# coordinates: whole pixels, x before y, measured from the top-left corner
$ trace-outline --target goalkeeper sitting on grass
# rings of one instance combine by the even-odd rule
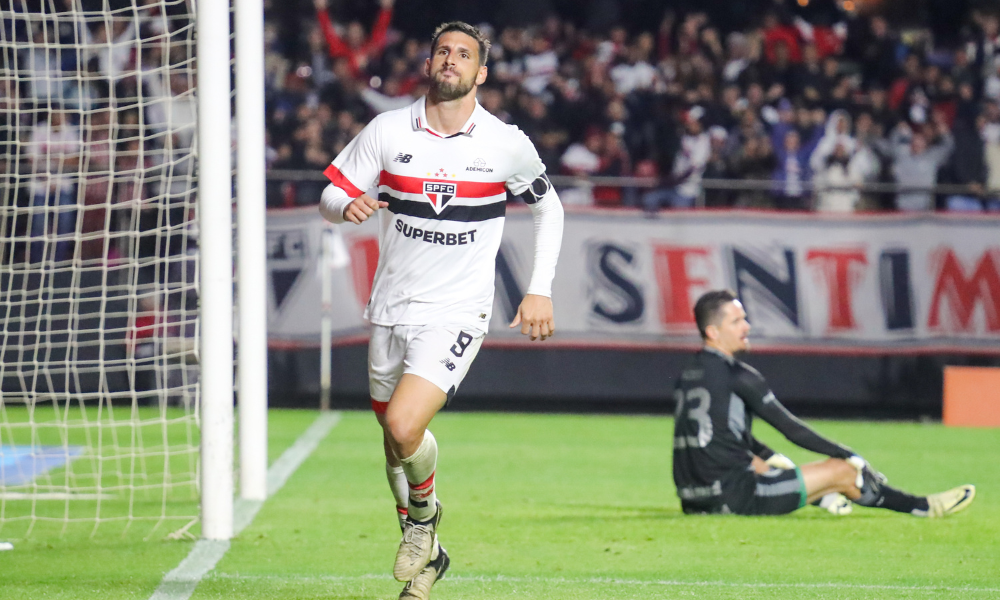
[[[908,494],[886,484],[886,479],[852,450],[821,436],[789,412],[773,395],[763,377],[753,368],[734,358],[735,353],[747,350],[750,325],[740,301],[728,290],[707,292],[697,302],[693,313],[705,344],[682,371],[674,392],[677,403],[674,438],[673,476],[685,514],[717,514],[774,515],[790,513],[810,502],[823,502],[827,509],[839,515],[849,511],[850,504],[838,500],[837,493],[862,506],[883,508],[920,517],[942,517],[965,509],[975,497],[975,486],[966,485],[925,497]],[[826,460],[797,466],[753,437],[751,430],[753,416],[764,419],[794,443],[806,449],[831,457]]]

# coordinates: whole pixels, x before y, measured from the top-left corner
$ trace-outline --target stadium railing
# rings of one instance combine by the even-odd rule
[[[932,187],[904,185],[893,182],[868,182],[851,186],[823,186],[807,180],[802,185],[804,208],[808,209],[813,206],[812,199],[817,192],[857,192],[862,198],[857,210],[891,210],[892,197],[898,194],[926,193],[934,197],[946,197],[957,196],[981,199],[1000,199],[1000,189],[984,189],[978,186],[962,184],[938,184]],[[750,179],[706,179],[701,180],[702,192],[695,202],[695,208],[775,208],[768,202],[778,195],[779,183],[772,180]],[[564,192],[568,190],[590,192],[596,187],[621,191],[621,199],[616,201],[596,200],[591,203],[574,203],[578,206],[594,206],[606,208],[641,208],[641,202],[627,200],[627,192],[632,189],[640,193],[652,190],[673,188],[671,184],[658,177],[550,175],[550,179],[558,191]],[[320,170],[272,169],[266,172],[268,208],[297,207],[317,204],[323,189],[329,182]],[[757,193],[752,199],[729,197],[725,203],[713,203],[712,193],[746,194]]]

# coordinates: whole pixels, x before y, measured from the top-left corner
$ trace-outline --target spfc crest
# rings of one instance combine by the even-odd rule
[[[423,184],[423,193],[429,200],[436,213],[440,214],[446,205],[457,193],[457,183],[424,181]]]

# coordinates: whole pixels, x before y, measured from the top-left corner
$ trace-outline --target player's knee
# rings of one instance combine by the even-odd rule
[[[827,460],[835,471],[837,482],[841,492],[854,488],[857,472],[855,468],[849,463],[843,459],[831,458]]]
[[[408,420],[395,415],[388,415],[386,431],[396,446],[401,449],[414,448],[420,445],[422,441],[424,433],[424,428],[417,425]]]

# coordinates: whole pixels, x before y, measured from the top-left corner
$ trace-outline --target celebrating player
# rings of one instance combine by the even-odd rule
[[[503,229],[507,192],[524,199],[533,213],[535,234],[534,267],[528,290],[511,325],[534,340],[554,335],[551,287],[562,237],[563,211],[533,144],[523,133],[492,116],[476,102],[476,88],[485,81],[490,43],[477,28],[459,21],[439,26],[432,36],[432,54],[424,66],[431,83],[429,93],[409,107],[377,115],[324,172],[332,182],[323,193],[320,210],[327,221],[360,223],[378,213],[380,229],[380,256],[365,316],[373,324],[369,349],[369,377],[372,406],[383,429],[387,474],[403,532],[393,572],[397,580],[407,582],[400,598],[428,598],[431,585],[448,569],[449,558],[436,537],[442,511],[434,490],[438,445],[427,427],[436,413],[453,397],[483,342],[493,305],[495,262]],[[377,200],[364,192],[378,185]]]
[[[886,485],[884,477],[850,449],[825,438],[795,417],[775,398],[761,374],[733,356],[737,352],[748,350],[750,325],[739,299],[729,290],[707,292],[697,301],[693,313],[705,345],[681,372],[675,391],[677,406],[674,437],[673,476],[685,514],[716,514],[773,515],[789,513],[830,493],[840,493],[862,506],[883,508],[922,517],[940,517],[956,513],[970,505],[975,495],[975,486],[966,485],[925,497],[911,495]],[[781,469],[774,458],[783,458],[751,435],[752,416],[761,417],[798,446],[831,457],[827,460]]]

